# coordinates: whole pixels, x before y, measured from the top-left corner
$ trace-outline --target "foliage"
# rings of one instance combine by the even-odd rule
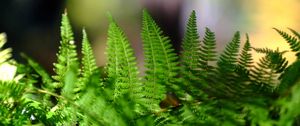
[[[201,39],[198,34],[195,11],[192,12],[188,21],[182,44],[182,50],[180,56],[175,53],[169,39],[158,26],[148,12],[144,9],[142,23],[142,36],[146,71],[144,76],[139,75],[136,58],[127,37],[111,16],[108,31],[107,47],[106,52],[108,61],[104,69],[105,76],[101,72],[101,68],[97,66],[91,45],[85,30],[83,32],[81,53],[83,58],[78,57],[71,26],[66,13],[62,17],[60,46],[57,56],[57,61],[54,65],[54,75],[50,75],[35,61],[24,54],[20,55],[28,61],[22,64],[11,60],[11,49],[1,49],[6,40],[4,35],[0,34],[0,68],[6,65],[15,69],[10,76],[3,79],[3,73],[10,69],[1,69],[0,88],[0,125],[66,125],[70,126],[81,125],[102,125],[107,126],[148,125],[220,125],[224,126],[239,125],[280,126],[284,125],[289,126],[300,125],[300,113],[299,109],[300,87],[299,75],[300,69],[300,62],[299,58],[294,62],[289,64],[284,56],[286,51],[282,51],[265,48],[255,48],[251,46],[248,34],[245,41],[241,49],[241,36],[239,32],[235,33],[232,39],[226,46],[223,52],[218,56],[215,49],[216,45],[215,34],[209,28],[205,28],[205,35]],[[299,54],[300,47],[299,43],[300,34],[291,28],[292,35],[280,30],[275,29],[290,45],[292,51]],[[258,62],[253,62],[251,50],[264,54]]]

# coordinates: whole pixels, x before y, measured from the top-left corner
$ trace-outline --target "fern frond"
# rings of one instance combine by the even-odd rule
[[[100,86],[102,81],[100,78],[100,71],[96,64],[96,60],[94,56],[92,48],[88,39],[87,34],[85,30],[83,30],[82,45],[82,47],[81,51],[83,56],[82,57],[81,61],[82,69],[80,74],[81,76],[79,80],[80,81],[77,87],[76,88],[76,92],[80,93],[81,91],[83,94],[83,90],[85,90],[88,85],[85,85],[91,80],[89,80],[91,76],[98,76],[98,82],[95,82]],[[81,96],[79,93],[77,97],[79,97]]]
[[[238,78],[240,84],[238,85],[244,85],[243,89],[241,90],[249,89],[248,85],[251,83],[251,80],[249,76],[250,74],[250,70],[252,69],[253,65],[253,61],[251,53],[251,49],[252,49],[250,44],[248,34],[246,34],[246,41],[244,45],[240,54],[239,55],[238,64],[237,64],[235,72],[236,72],[237,76],[236,78]]]
[[[216,51],[216,40],[214,32],[213,32],[208,28],[206,26],[205,31],[205,35],[203,39],[203,44],[201,46],[201,59],[203,70],[208,71],[213,67],[209,65],[209,62],[213,62],[217,60],[216,57],[217,56]]]
[[[246,34],[246,41],[243,48],[241,53],[239,57],[238,64],[242,67],[249,70],[252,66],[253,60],[251,53],[251,47],[248,34]]]
[[[72,63],[78,64],[77,52],[76,51],[76,46],[74,43],[74,39],[72,29],[69,20],[67,16],[67,13],[66,13],[62,15],[61,34],[61,40],[58,54],[57,55],[57,63],[54,63],[54,73],[55,71],[56,75],[51,77],[55,80],[57,81],[55,85],[55,87],[59,88],[63,87],[64,84],[63,83],[65,76],[66,72],[70,69]]]
[[[300,33],[291,28],[287,28],[298,38],[299,41],[300,37]]]
[[[186,27],[187,28],[183,39],[182,46],[181,61],[182,64],[185,69],[193,71],[198,70],[199,70],[200,66],[199,67],[200,51],[200,42],[198,33],[197,29],[196,20],[196,15],[194,10],[191,14]]]
[[[299,32],[296,31],[290,28],[287,28],[295,35],[293,36],[292,36],[285,32],[274,28],[287,42],[290,46],[293,52],[296,52],[297,59],[294,63],[287,67],[283,74],[282,74],[280,78],[281,82],[278,88],[278,90],[280,93],[284,93],[286,91],[296,83],[299,78],[300,64],[299,58],[300,56],[300,36]]]
[[[83,54],[82,63],[82,74],[83,78],[88,79],[90,75],[91,76],[94,73],[99,71],[97,66],[96,64],[96,60],[94,56],[92,48],[89,41],[85,30],[83,30],[83,34],[82,47],[82,56]]]
[[[279,35],[285,39],[290,46],[290,47],[292,50],[293,51],[299,53],[300,47],[300,43],[299,39],[295,38],[297,37],[292,36],[287,33],[276,28],[273,29],[276,30]],[[294,30],[293,34],[295,32]]]
[[[56,90],[54,91],[60,93],[64,96],[73,98],[73,100],[76,99],[75,94],[75,90],[76,84],[77,86],[79,82],[75,81],[70,81],[74,78],[78,78],[79,72],[77,65],[79,65],[79,62],[77,56],[76,46],[74,40],[72,29],[68,18],[66,13],[62,15],[61,28],[61,39],[60,44],[59,51],[57,55],[57,61],[54,65],[54,69],[55,75],[51,77],[55,80],[53,84]],[[64,116],[62,122],[65,125],[73,125],[75,124],[77,119],[76,114],[76,108],[73,107],[66,103],[64,99],[58,99],[58,103],[52,108],[60,108],[55,111],[56,114],[60,115],[60,114]],[[70,77],[72,74],[76,74],[74,76]],[[73,70],[76,69],[75,71]]]
[[[240,89],[239,78],[237,77],[236,70],[238,64],[238,60],[240,41],[240,33],[236,32],[234,35],[233,39],[227,44],[224,51],[223,52],[220,56],[217,62],[217,66],[215,75],[217,79],[213,79],[207,78],[211,86],[210,90],[215,90],[213,94],[211,95],[220,95],[217,97],[236,97],[235,93],[241,92]]]
[[[136,59],[133,51],[128,40],[119,26],[112,20],[111,19],[108,31],[107,52],[108,61],[107,66],[108,81],[110,84],[109,86],[114,90],[113,97],[114,101],[117,97],[119,97],[127,93],[133,96],[137,94],[141,85],[140,79],[138,77],[138,70],[136,64]]]
[[[236,63],[237,65],[238,58],[237,58],[239,53],[240,39],[240,33],[238,32],[236,32],[231,42],[228,44],[227,45],[223,53],[221,54],[219,59],[217,63],[218,69],[220,72],[221,73],[229,73],[234,71],[235,69]]]
[[[189,19],[188,20],[185,33],[182,44],[182,51],[180,57],[181,68],[182,78],[183,79],[180,83],[181,88],[186,92],[191,95],[194,94],[200,95],[199,91],[201,91],[197,88],[192,87],[200,84],[197,82],[199,81],[199,77],[200,73],[204,73],[204,71],[201,71],[202,66],[201,65],[202,61],[201,63],[200,43],[196,22],[196,14],[194,10],[190,15]],[[184,94],[178,94],[181,95],[186,95]],[[178,92],[176,93],[181,93],[179,92]]]
[[[154,105],[157,110],[159,101],[163,98],[165,92],[165,86],[169,90],[174,90],[176,87],[175,83],[179,68],[178,67],[178,61],[177,63],[178,58],[173,49],[168,37],[164,36],[161,30],[149,14],[144,9],[143,13],[142,34],[143,46],[145,58],[145,67],[147,68],[145,78],[145,97],[150,100],[146,104],[152,104],[150,108]]]
[[[269,86],[274,87],[278,86],[279,81],[278,78],[283,71],[284,71],[288,64],[288,62],[284,56],[283,58],[283,54],[287,51],[280,52],[277,48],[277,50],[273,50],[266,48],[260,49],[256,48],[252,48],[256,51],[260,53],[264,53],[265,55],[266,56],[262,57],[252,71],[252,76],[255,81],[261,84],[266,84]]]

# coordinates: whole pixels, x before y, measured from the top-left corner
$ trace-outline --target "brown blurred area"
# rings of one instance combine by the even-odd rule
[[[252,45],[256,47],[269,47],[274,49],[280,46],[280,50],[288,50],[288,45],[271,29],[274,27],[284,30],[287,26],[300,32],[300,15],[296,12],[300,12],[300,0],[287,0],[283,2],[279,0],[267,1],[269,0],[255,0],[251,1],[243,0],[197,0],[193,1],[189,0],[79,0],[75,1],[57,0],[1,0],[0,9],[0,32],[6,32],[8,37],[8,46],[14,48],[14,56],[17,60],[21,60],[18,53],[23,52],[40,62],[49,72],[52,72],[52,63],[56,61],[56,54],[59,44],[59,30],[61,14],[67,9],[75,35],[75,40],[79,49],[81,41],[82,28],[86,29],[94,50],[97,60],[99,66],[105,65],[105,57],[104,53],[106,44],[107,30],[108,24],[107,13],[111,13],[128,37],[134,48],[138,59],[139,67],[142,68],[143,60],[142,46],[140,37],[142,9],[146,8],[162,29],[166,35],[170,37],[177,53],[179,53],[181,40],[184,32],[187,19],[192,10],[196,10],[200,36],[203,37],[204,27],[208,27],[216,33],[217,38],[218,52],[222,51],[227,42],[230,40],[235,31],[240,30],[242,34],[249,33]],[[286,55],[292,59],[294,58],[291,54]]]

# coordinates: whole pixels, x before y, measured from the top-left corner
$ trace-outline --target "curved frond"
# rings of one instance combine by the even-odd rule
[[[63,87],[63,82],[65,77],[64,77],[67,71],[70,69],[71,65],[75,63],[78,64],[77,52],[76,51],[76,46],[74,43],[74,39],[72,29],[69,20],[67,16],[67,13],[66,13],[62,15],[61,34],[61,40],[58,54],[57,55],[57,63],[54,63],[54,72],[57,74],[54,76],[52,76],[54,80],[58,81],[57,82],[54,86],[58,88]]]
[[[97,66],[96,64],[96,60],[94,56],[92,48],[88,39],[87,34],[85,30],[83,30],[82,45],[81,53],[82,53],[81,65],[82,65],[80,76],[81,74],[81,76],[79,80],[80,81],[77,87],[76,88],[76,92],[82,92],[83,94],[83,90],[84,90],[90,85],[86,85],[91,81],[90,78],[91,76],[95,76],[98,77],[96,84],[96,85],[100,86],[102,81],[100,78],[101,75],[100,70]],[[79,97],[81,96],[78,93]]]
[[[251,47],[248,34],[246,34],[246,41],[243,48],[241,53],[240,54],[238,62],[239,65],[244,68],[249,70],[253,65],[252,66],[253,60],[251,53]]]
[[[200,53],[200,42],[198,33],[197,29],[196,20],[196,15],[194,10],[191,14],[186,27],[187,28],[183,39],[182,46],[181,58],[181,62],[184,68],[192,71],[199,70],[200,66],[199,67]]]
[[[83,78],[88,79],[90,75],[91,76],[94,73],[98,71],[99,71],[97,66],[96,64],[96,60],[94,56],[92,48],[88,39],[87,34],[85,30],[83,30],[83,34],[82,47],[82,56],[83,54],[82,61],[82,74]]]
[[[281,52],[277,49],[278,50],[273,50],[266,48],[261,49],[259,48],[252,48],[256,51],[260,53],[264,53],[265,55],[265,56],[261,58],[257,64],[258,65],[253,67],[255,68],[251,71],[252,73],[253,80],[254,80],[259,84],[267,85],[268,86],[273,87],[273,88],[278,86],[279,81],[278,79],[282,72],[284,71],[288,64],[288,62],[284,56],[283,58],[283,53],[284,55],[285,51]]]
[[[116,98],[127,93],[131,95],[136,95],[141,85],[140,80],[138,76],[138,69],[136,65],[136,59],[133,51],[128,40],[119,26],[112,20],[111,19],[108,31],[107,53],[108,61],[107,66],[108,82],[111,84],[109,85],[114,91],[113,95],[113,99],[117,99]]]
[[[221,54],[219,59],[217,63],[218,69],[220,73],[229,73],[234,71],[235,69],[236,63],[237,65],[238,58],[237,58],[239,54],[240,38],[240,33],[238,32],[236,32],[231,42],[228,43],[225,49],[222,54]]]
[[[191,95],[192,94],[201,94],[199,93],[195,93],[195,92],[199,92],[200,90],[194,88],[193,85],[198,85],[199,78],[200,73],[202,73],[205,71],[201,71],[202,66],[201,65],[202,61],[201,63],[200,43],[196,22],[196,15],[195,11],[192,11],[188,20],[184,37],[183,38],[182,47],[182,51],[180,57],[181,69],[182,79],[183,79],[180,83],[181,88],[183,89]],[[195,91],[194,93],[190,92]],[[182,95],[184,94],[179,94]]]
[[[300,33],[291,28],[287,28],[298,38],[299,41],[300,37]]]
[[[149,104],[155,105],[158,109],[158,104],[161,99],[163,99],[163,96],[166,91],[165,86],[169,90],[174,90],[176,87],[175,83],[179,68],[178,67],[178,61],[177,63],[178,58],[173,49],[168,37],[164,36],[161,30],[149,14],[144,9],[143,13],[142,34],[143,46],[145,58],[145,67],[147,68],[145,78],[145,97],[149,100]]]
[[[295,38],[297,37],[292,36],[285,32],[275,28],[273,29],[276,30],[279,35],[285,39],[290,46],[290,47],[292,50],[293,51],[299,53],[300,49],[300,43],[299,39]]]
[[[210,70],[212,66],[209,65],[209,62],[213,62],[217,60],[216,57],[217,56],[216,49],[216,40],[214,32],[213,32],[208,28],[206,26],[205,31],[205,35],[203,39],[203,44],[201,46],[201,61],[202,65],[200,65],[204,68],[202,69],[207,71]]]

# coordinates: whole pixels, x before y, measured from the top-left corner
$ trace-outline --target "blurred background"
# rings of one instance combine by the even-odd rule
[[[191,11],[196,10],[200,37],[203,37],[204,27],[208,27],[216,33],[217,41],[217,49],[220,53],[231,39],[235,31],[240,31],[244,40],[244,34],[249,33],[251,44],[255,47],[268,47],[273,49],[288,50],[288,44],[271,28],[275,27],[279,29],[287,31],[287,27],[292,28],[300,32],[300,0],[250,0],[159,0],[59,0],[1,0],[0,9],[0,32],[6,32],[8,37],[8,44],[5,46],[14,48],[14,57],[19,60],[19,53],[24,52],[39,62],[50,72],[52,72],[52,63],[57,61],[55,56],[58,49],[60,36],[59,28],[61,15],[66,8],[75,34],[75,41],[80,48],[82,30],[83,26],[87,30],[89,38],[92,43],[97,60],[97,64],[101,66],[105,64],[106,59],[104,53],[106,44],[108,23],[107,12],[111,13],[118,23],[124,30],[135,50],[139,65],[142,69],[143,59],[142,48],[140,35],[141,31],[141,21],[142,9],[146,8],[161,27],[165,34],[170,37],[177,53],[180,51],[180,45],[185,28],[186,22]],[[291,62],[294,58],[294,55],[290,53],[285,53]],[[257,60],[259,55],[253,56]]]

